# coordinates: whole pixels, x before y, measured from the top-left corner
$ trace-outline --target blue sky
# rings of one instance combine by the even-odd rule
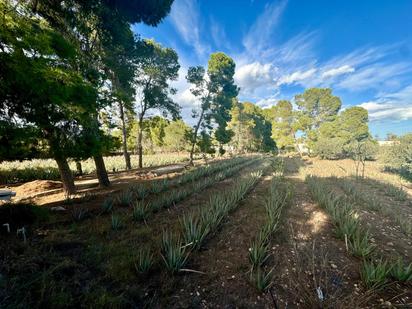
[[[304,1],[300,0],[278,1],[248,0],[175,0],[170,15],[156,28],[140,24],[133,26],[133,30],[144,38],[153,38],[163,45],[176,49],[181,65],[180,76],[175,86],[178,90],[175,100],[183,106],[182,114],[185,120],[190,122],[190,112],[197,104],[184,77],[189,66],[206,65],[211,52],[223,51],[233,58],[237,64],[235,79],[240,88],[240,101],[248,100],[262,107],[269,107],[281,99],[291,99],[307,87],[331,87],[334,93],[342,99],[343,107],[359,105],[369,110],[371,134],[383,137],[389,132],[400,134],[412,131],[412,16],[412,0],[361,0],[331,1],[326,0]]]

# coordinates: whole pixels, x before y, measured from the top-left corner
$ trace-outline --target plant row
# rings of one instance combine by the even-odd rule
[[[361,190],[351,181],[339,179],[339,185],[342,190],[348,195],[349,199],[358,205],[364,207],[368,210],[376,212],[393,219],[400,228],[402,232],[408,236],[412,236],[412,223],[410,219],[399,212],[400,209],[395,209],[383,204],[379,199],[379,198],[367,192]],[[399,194],[398,198],[400,198],[405,194],[403,190],[396,187],[392,187],[394,194]]]
[[[412,279],[412,264],[407,265],[400,258],[395,261],[385,261],[381,258],[377,258],[375,252],[375,245],[371,244],[369,232],[364,229],[351,201],[345,196],[331,189],[326,182],[314,176],[307,176],[306,181],[313,196],[318,203],[329,215],[334,225],[334,234],[340,239],[345,240],[348,249],[354,256],[363,258],[363,263],[361,271],[361,276],[366,287],[375,289],[383,287],[387,283],[390,278],[400,281],[405,281],[410,282]]]
[[[167,270],[172,273],[180,271],[184,266],[190,253],[200,249],[205,240],[217,230],[224,220],[238,205],[238,204],[253,187],[261,176],[263,171],[251,172],[247,177],[237,180],[235,184],[228,190],[211,197],[207,205],[201,208],[200,212],[186,214],[181,220],[181,230],[180,234],[173,234],[167,231],[163,232],[161,248],[161,254]]]
[[[272,275],[273,269],[266,271],[264,265],[269,256],[271,239],[278,229],[281,221],[282,214],[285,208],[289,203],[292,196],[292,189],[290,185],[284,181],[284,179],[276,177],[272,179],[264,204],[266,217],[266,221],[260,229],[249,250],[249,260],[251,264],[250,279],[251,283],[253,283],[259,291],[263,292],[269,288],[272,282]],[[277,167],[275,171],[279,170]]]
[[[139,222],[145,221],[150,215],[164,208],[168,208],[190,196],[203,190],[235,174],[240,170],[256,162],[259,159],[255,158],[240,164],[236,164],[223,170],[216,174],[197,182],[193,182],[190,186],[183,188],[176,188],[169,191],[148,202],[141,200],[133,200],[133,194],[126,192],[122,195],[120,195],[120,203],[124,206],[129,206],[134,203],[132,216],[133,216],[134,221]],[[106,200],[103,204],[103,212],[112,212],[114,202],[111,200]],[[112,217],[112,223],[113,221],[113,215]]]
[[[130,192],[135,194],[137,198],[142,199],[146,198],[149,194],[157,194],[168,190],[174,186],[181,185],[191,182],[193,182],[201,178],[210,176],[228,168],[241,164],[246,161],[252,159],[245,157],[239,157],[232,159],[226,160],[209,165],[199,167],[191,170],[174,179],[168,179],[154,180],[148,185],[144,183],[134,185],[128,189]]]

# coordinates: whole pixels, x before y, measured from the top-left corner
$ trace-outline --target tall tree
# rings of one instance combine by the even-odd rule
[[[85,131],[82,126],[90,113],[96,109],[96,91],[92,85],[83,79],[77,70],[77,58],[80,50],[59,32],[54,30],[47,21],[32,12],[28,6],[19,4],[13,5],[1,1],[0,30],[0,105],[0,117],[9,121],[17,118],[22,124],[33,124],[41,130],[41,135],[48,143],[51,156],[56,160],[61,176],[64,189],[67,194],[75,193],[75,188],[73,178],[66,159],[76,150],[76,140]]]
[[[276,105],[270,108],[265,110],[265,114],[267,118],[268,118],[272,125],[272,137],[279,149],[290,150],[294,149],[295,139],[295,129],[294,114],[293,107],[290,101],[284,100],[279,100]]]
[[[136,77],[135,82],[138,89],[139,96],[138,109],[138,120],[139,130],[137,144],[139,159],[139,168],[143,167],[143,154],[142,141],[144,126],[144,119],[148,111],[155,109],[161,111],[165,117],[169,114],[174,118],[179,117],[180,107],[172,99],[170,95],[175,94],[176,90],[170,86],[169,82],[178,79],[178,71],[180,67],[177,54],[173,49],[163,47],[152,40],[145,40],[145,47],[147,50],[146,56],[139,60],[136,64]]]
[[[164,146],[170,151],[175,151],[179,152],[188,149],[189,144],[189,140],[191,133],[191,127],[186,124],[183,120],[180,119],[175,121],[170,122],[164,130],[165,134],[164,139]]]
[[[332,121],[336,118],[337,114],[341,107],[341,101],[339,97],[333,95],[331,88],[311,88],[305,90],[303,94],[299,94],[295,96],[295,102],[298,108],[298,128],[304,132],[308,149],[312,150],[317,139],[317,135],[319,127],[323,123]]]
[[[200,129],[203,133],[212,128],[212,125],[216,125],[215,136],[220,145],[220,149],[222,149],[222,145],[230,141],[232,134],[227,128],[227,123],[230,119],[229,112],[232,104],[232,100],[238,95],[238,87],[234,84],[235,63],[233,59],[221,52],[211,54],[208,64],[207,76],[204,68],[200,66],[189,68],[186,78],[192,85],[191,91],[193,95],[199,98],[200,102],[200,109],[193,111],[192,118],[198,118],[194,129],[190,154],[190,164],[193,164],[193,156],[197,142],[197,139]]]

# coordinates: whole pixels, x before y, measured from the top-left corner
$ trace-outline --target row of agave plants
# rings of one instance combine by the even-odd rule
[[[262,170],[258,170],[236,180],[234,184],[228,189],[210,197],[210,200],[197,211],[193,211],[186,214],[180,219],[180,227],[179,232],[163,231],[160,247],[161,258],[167,271],[172,274],[186,270],[184,268],[191,253],[200,249],[203,243],[214,234],[229,214],[248,193],[255,185],[262,175]],[[135,266],[137,271],[141,273],[147,272],[153,264],[154,260],[154,256],[151,250],[147,248],[142,248],[139,251]],[[266,160],[263,165],[265,168]]]
[[[196,193],[198,193],[207,188],[223,180],[232,176],[242,169],[256,162],[259,159],[254,159],[247,162],[244,162],[221,171],[215,175],[210,176],[197,182],[194,182],[189,186],[182,188],[176,188],[171,190],[166,193],[159,196],[146,203],[144,200],[137,200],[133,208],[132,218],[136,222],[145,222],[150,215],[159,211],[162,209],[166,209],[171,207],[183,200]],[[112,214],[112,223],[115,217],[115,222],[118,222],[117,217]]]
[[[370,192],[362,191],[354,180],[349,180],[340,178],[336,180],[340,187],[356,205],[367,210],[381,214],[393,220],[400,228],[403,233],[408,236],[412,236],[412,220],[402,213],[402,208],[398,207],[388,207],[377,197],[370,194]],[[405,201],[407,198],[405,191],[390,184],[387,188],[386,194],[392,197],[397,201]]]
[[[173,183],[184,184],[190,181],[190,185],[185,187],[177,186],[170,189],[162,194],[156,195],[148,202],[146,198],[150,195],[142,195],[142,189],[141,185],[131,187],[120,194],[115,198],[108,197],[102,204],[102,209],[103,213],[111,213],[114,209],[115,204],[126,207],[133,206],[133,219],[136,221],[145,221],[151,213],[154,213],[164,208],[168,208],[183,200],[193,194],[197,193],[214,184],[227,178],[232,176],[240,170],[255,163],[259,160],[258,156],[253,158],[248,158],[234,159],[216,164],[209,168],[205,167],[199,168],[189,173],[189,178],[185,175],[176,180],[173,180]],[[181,182],[182,177],[185,179]]]
[[[369,231],[364,228],[350,196],[340,194],[331,187],[326,181],[314,176],[307,176],[306,181],[313,196],[318,203],[329,215],[334,225],[334,232],[336,237],[345,241],[348,249],[351,254],[357,257],[362,258],[363,262],[361,270],[361,277],[366,287],[372,289],[382,289],[390,279],[402,282],[412,282],[412,264],[407,265],[400,257],[392,259],[385,259],[377,253],[376,247],[371,241],[371,237]]]
[[[281,176],[275,176],[271,181],[264,204],[265,212],[265,221],[263,224],[254,240],[253,240],[249,249],[249,260],[251,265],[250,274],[250,282],[261,292],[266,291],[271,285],[273,281],[272,278],[273,268],[269,270],[265,264],[270,255],[270,243],[280,226],[282,216],[286,207],[290,203],[293,193],[292,186]],[[273,162],[274,174],[283,174],[283,164],[279,160]]]

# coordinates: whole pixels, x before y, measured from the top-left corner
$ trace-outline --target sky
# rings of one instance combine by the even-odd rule
[[[211,53],[221,51],[233,58],[236,63],[235,83],[240,87],[239,100],[252,102],[264,108],[272,106],[280,99],[293,100],[294,96],[311,87],[330,87],[342,101],[342,107],[361,106],[368,109],[371,133],[382,139],[388,133],[403,134],[412,130],[412,0],[351,0],[341,1],[319,0],[285,0],[275,1],[253,0],[174,0],[170,14],[156,27],[150,27],[143,24],[134,25],[132,30],[143,38],[151,38],[165,46],[174,48],[178,53],[181,66],[178,80],[172,84],[178,91],[174,98],[182,107],[182,117],[191,124],[191,110],[198,104],[190,92],[185,76],[189,66],[206,65]]]

